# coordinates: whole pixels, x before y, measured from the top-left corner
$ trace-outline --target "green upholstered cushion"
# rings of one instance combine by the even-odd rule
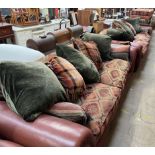
[[[57,55],[62,57],[66,59],[71,63],[73,64],[76,69],[77,69],[84,79],[84,80],[86,83],[90,83],[99,82],[100,80],[99,72],[98,71],[96,67],[91,60],[84,55],[84,54],[75,49],[64,44],[60,44],[56,46],[56,51]]]
[[[0,63],[0,84],[2,92],[5,98],[7,104],[10,108],[24,119],[28,121],[32,121],[33,120],[37,117],[44,111],[52,104],[62,101],[66,101],[66,94],[64,89],[53,72],[44,64],[40,62],[27,62],[29,63],[15,62],[6,61]]]
[[[124,32],[125,38],[124,36],[125,41],[128,40],[129,41],[133,41],[134,39],[134,35],[130,28],[122,21],[118,21],[116,19],[113,23],[114,26],[115,24],[115,27],[120,29],[124,31]]]
[[[114,40],[124,40],[125,38],[125,31],[124,31],[121,29],[115,29],[111,28],[107,30],[107,35],[111,37],[113,41]]]
[[[111,49],[111,39],[108,35],[104,35],[89,33],[85,33],[82,38],[84,41],[94,41],[97,45],[99,51],[101,55],[102,60],[105,61],[110,60],[112,59],[110,55]]]
[[[138,33],[142,32],[142,30],[140,26],[140,18],[129,18],[125,20],[132,25],[136,31],[136,33]]]

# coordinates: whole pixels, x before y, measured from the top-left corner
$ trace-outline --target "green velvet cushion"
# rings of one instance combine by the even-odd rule
[[[140,26],[140,18],[129,18],[125,20],[130,23],[134,28],[136,31],[136,33],[138,33],[142,32],[142,30]]]
[[[125,40],[126,36],[125,33],[126,32],[120,29],[115,29],[111,28],[107,30],[107,35],[111,37],[113,41],[114,40]]]
[[[99,51],[101,55],[101,57],[103,61],[112,60],[111,55],[110,57],[111,47],[111,39],[108,35],[104,35],[89,33],[85,33],[82,38],[83,40],[88,41],[94,41],[97,45]]]
[[[15,112],[28,121],[32,121],[48,108],[49,105],[56,103],[60,101],[66,101],[66,96],[64,88],[62,86],[53,72],[44,64],[40,62],[28,62],[30,63],[14,62],[6,61],[0,63],[0,83],[1,89],[6,101],[7,105]]]
[[[84,80],[86,83],[90,83],[99,82],[100,80],[99,72],[98,71],[96,67],[91,60],[84,55],[84,54],[75,49],[64,44],[60,44],[56,46],[56,51],[57,55],[62,57],[66,59],[71,63],[73,64],[76,69],[77,69],[84,79]]]
[[[134,39],[134,35],[130,28],[124,23],[125,22],[115,20],[113,23],[113,25],[114,25],[118,28],[120,28],[123,32],[124,30],[124,38],[125,40],[123,41],[133,41]]]

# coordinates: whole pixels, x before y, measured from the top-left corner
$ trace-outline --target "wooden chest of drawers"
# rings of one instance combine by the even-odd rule
[[[4,41],[5,43],[7,38],[11,38],[11,40],[14,44],[15,41],[14,40],[14,34],[12,29],[12,25],[7,23],[0,23],[0,40]]]

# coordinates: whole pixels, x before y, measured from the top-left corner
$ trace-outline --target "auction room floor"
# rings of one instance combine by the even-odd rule
[[[109,138],[107,146],[117,147],[130,146],[155,146],[155,31],[154,29],[152,36],[149,53],[143,60],[141,64],[141,66],[137,72],[133,74],[133,77],[132,77],[130,82],[128,91],[124,99],[117,117],[113,122],[113,124],[111,128],[108,136]]]

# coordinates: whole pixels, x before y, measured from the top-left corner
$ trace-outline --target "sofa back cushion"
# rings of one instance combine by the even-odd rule
[[[48,63],[47,64],[47,65],[56,75],[59,80],[66,91],[67,95],[69,99],[69,101],[74,102],[78,99],[78,97],[82,94],[86,87],[83,78],[73,65],[68,61],[62,57],[54,56],[50,58]]]
[[[71,63],[73,64],[76,69],[77,69],[84,79],[86,83],[90,83],[99,82],[100,80],[99,72],[98,71],[96,67],[90,59],[88,58],[83,54],[77,50],[64,44],[60,44],[56,46],[56,51],[57,55],[66,59]]]
[[[82,39],[73,39],[73,42],[74,48],[78,49],[80,51],[89,58],[93,61],[98,70],[100,70],[102,67],[102,61],[100,53],[95,42],[91,41],[88,42],[84,41],[80,40]]]
[[[89,33],[85,33],[82,38],[84,41],[94,41],[97,45],[99,51],[101,55],[101,57],[103,61],[112,60],[112,59],[110,55],[111,49],[111,39],[108,35],[104,35]]]
[[[2,92],[5,98],[7,104],[10,108],[24,119],[28,121],[32,121],[44,111],[48,108],[48,106],[56,103],[62,101],[66,101],[66,94],[64,89],[53,72],[45,65],[43,63],[37,62],[21,63],[23,62],[14,62],[6,61],[0,63],[0,84]]]

